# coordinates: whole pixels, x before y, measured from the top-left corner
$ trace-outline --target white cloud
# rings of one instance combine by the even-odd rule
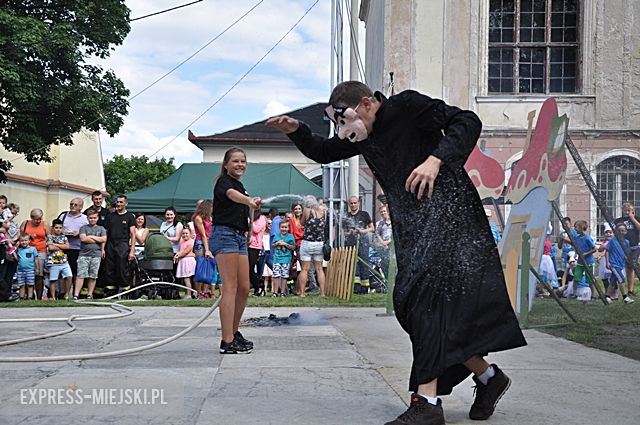
[[[267,104],[262,113],[267,117],[269,117],[283,114],[293,109],[277,101],[271,100]]]
[[[329,90],[330,38],[330,1],[320,1],[314,8],[271,54],[223,99],[195,124],[188,125],[214,103],[252,66],[272,47],[315,0],[269,0],[261,3],[255,10],[186,64],[132,101],[122,131],[112,140],[103,134],[102,141],[105,159],[115,155],[150,155],[188,126],[197,135],[212,134],[225,131],[319,101],[327,100]],[[233,2],[204,1],[178,10],[132,22],[132,29],[122,46],[118,47],[107,61],[102,62],[103,67],[113,69],[134,95],[192,54],[253,6],[258,0],[237,0]],[[176,163],[201,161],[202,152],[189,142],[185,132],[160,152],[159,156],[176,157]],[[133,18],[175,6],[170,0],[128,0]]]
[[[186,162],[202,162],[202,151],[192,144],[187,138],[182,136],[175,138],[175,136],[158,137],[149,131],[134,125],[130,125],[114,138],[110,138],[101,133],[101,141],[103,156],[106,161],[116,155],[122,155],[126,157],[144,155],[149,156],[167,144],[158,154],[151,159],[163,157],[168,158],[175,158],[174,163],[179,164]]]

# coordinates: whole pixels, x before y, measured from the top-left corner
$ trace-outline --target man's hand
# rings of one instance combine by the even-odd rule
[[[406,181],[405,186],[406,190],[412,193],[416,193],[417,188],[417,199],[421,199],[424,193],[426,187],[428,187],[428,198],[431,199],[433,193],[434,183],[439,171],[442,161],[438,158],[430,155],[427,160],[414,169]]]
[[[295,131],[299,128],[299,121],[286,115],[275,117],[268,119],[265,124],[272,127],[277,129],[286,134],[291,133]]]

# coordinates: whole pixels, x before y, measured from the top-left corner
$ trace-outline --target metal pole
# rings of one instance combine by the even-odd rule
[[[358,26],[358,0],[350,0],[351,11],[350,16],[350,25],[351,31],[349,31],[350,37],[350,80],[359,80],[357,49],[358,34],[357,30]],[[348,159],[349,168],[348,181],[348,190],[344,197],[353,196],[359,196],[359,173],[360,169],[359,160],[359,156],[355,156]],[[363,202],[360,206],[363,210],[365,206]]]
[[[530,259],[530,236],[528,232],[524,232],[522,236],[521,267],[520,285],[519,319],[522,329],[527,328],[528,324],[529,302],[529,281]]]

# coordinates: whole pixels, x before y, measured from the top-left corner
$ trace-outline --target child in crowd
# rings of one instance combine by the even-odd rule
[[[598,275],[601,279],[603,283],[605,289],[605,293],[609,295],[609,289],[611,274],[611,270],[607,268],[606,257],[606,246],[613,236],[613,231],[609,225],[609,224],[605,222],[603,228],[604,226],[604,238],[598,247]],[[617,299],[617,291],[615,284],[611,294],[611,298]]]
[[[7,208],[8,208],[12,215],[12,217],[9,221],[8,235],[14,245],[17,245],[18,240],[20,233],[19,225],[16,220],[16,217],[20,211],[20,207],[14,203],[10,203]]]
[[[540,274],[545,281],[550,284],[553,289],[557,289],[559,285],[558,284],[557,277],[551,254],[551,249],[552,243],[547,235],[547,239],[544,243],[543,250],[543,256],[542,254],[539,270]],[[539,283],[536,284],[536,291],[538,296],[547,296],[549,295],[545,288]]]
[[[580,280],[577,285],[577,288],[575,292],[576,299],[585,303],[591,301],[592,297],[592,291],[590,283],[589,285],[589,280],[585,274]],[[576,282],[574,279],[574,283]]]
[[[272,252],[274,253],[273,262],[273,278],[275,283],[275,287],[279,296],[286,296],[286,286],[292,259],[292,254],[295,249],[295,240],[293,235],[289,233],[289,221],[283,220],[280,224],[280,233],[275,236],[272,245]]]
[[[178,278],[182,278],[185,286],[190,289],[192,288],[191,279],[195,273],[196,264],[195,255],[193,252],[194,240],[191,236],[191,232],[189,228],[183,228],[181,234],[181,238],[178,251],[174,256],[174,263],[177,263],[176,276]],[[184,299],[188,300],[192,299],[192,292],[187,289]]]
[[[264,264],[262,276],[264,283],[265,291],[271,290],[272,294],[272,296],[277,296],[276,292],[276,287],[273,278],[273,272],[269,265],[265,264]]]
[[[38,266],[39,259],[37,249],[31,246],[30,245],[30,235],[22,233],[19,237],[19,244],[17,252],[17,258],[18,262],[17,267],[17,282],[19,286],[19,295],[23,300],[28,299],[32,299],[34,294],[35,275],[35,271]]]
[[[590,276],[594,275],[594,270],[595,258],[594,254],[597,250],[594,241],[587,232],[588,228],[587,222],[583,220],[577,220],[574,225],[576,233],[574,236],[576,240],[577,248],[582,255],[582,259],[578,256],[575,270],[574,289],[576,291],[576,285],[580,285],[584,288],[582,281],[583,275],[586,275],[589,288],[589,293],[592,293],[592,285],[596,282],[592,282]],[[578,297],[581,293],[584,299],[587,291],[583,290],[579,292],[575,291],[575,292]],[[587,268],[591,271],[591,275],[587,274],[585,270]],[[586,263],[582,260],[583,257]]]
[[[624,247],[630,247],[629,241],[625,237],[628,231],[625,223],[620,223],[616,225],[616,236],[610,239],[606,247],[605,255],[606,261],[606,266],[611,272],[610,284],[607,293],[606,302],[613,303],[612,296],[613,291],[617,286],[623,299],[623,304],[630,304],[635,301],[625,292],[625,260]]]
[[[57,291],[61,294],[58,298],[65,299],[69,294],[71,283],[72,273],[64,250],[69,249],[69,245],[67,237],[63,233],[63,222],[58,219],[54,219],[52,223],[51,234],[46,237],[47,253],[47,266],[49,270],[49,280],[50,284],[49,289],[50,299],[55,300]],[[57,282],[61,276],[62,283]]]
[[[570,298],[574,293],[574,277],[576,262],[575,252],[569,252],[567,263],[562,278],[562,284],[556,291],[556,295],[566,298]]]
[[[89,208],[86,213],[88,225],[83,225],[79,230],[79,236],[81,243],[77,265],[77,275],[73,298],[74,302],[78,299],[84,283],[84,279],[88,279],[88,286],[87,299],[92,299],[100,266],[101,260],[105,255],[105,248],[107,237],[106,229],[103,226],[97,225],[99,218],[99,213],[95,209]]]
[[[9,221],[13,218],[13,214],[10,209],[7,205],[8,201],[7,197],[4,195],[0,195],[0,215],[4,221]]]
[[[569,253],[573,251],[575,255],[575,248],[572,246],[570,236],[565,232],[563,232],[559,239],[558,247],[562,249],[561,259],[562,261],[562,270],[567,269],[568,265]],[[572,221],[570,217],[564,217],[562,220],[564,226],[568,229],[570,229],[570,231],[574,237],[576,236],[575,229],[572,228]]]

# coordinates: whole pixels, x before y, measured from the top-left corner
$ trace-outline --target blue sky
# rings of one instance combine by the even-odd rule
[[[186,126],[209,107],[267,52],[294,24],[316,0],[264,0],[258,7],[216,41],[179,69],[131,102],[125,124],[118,135],[112,138],[101,132],[102,149],[105,160],[115,155],[150,155],[176,136]],[[330,0],[321,0],[271,54],[219,103],[189,129],[197,135],[207,135],[222,132],[319,101],[326,101],[330,92]],[[131,23],[132,28],[123,45],[116,47],[110,58],[101,64],[106,68],[113,69],[133,94],[161,76],[204,45],[256,4],[260,0],[239,0],[229,1],[206,0],[191,6]],[[159,153],[159,157],[174,157],[176,164],[202,161],[202,152],[188,141],[186,131]],[[187,0],[131,0],[127,2],[133,18],[182,4]]]

